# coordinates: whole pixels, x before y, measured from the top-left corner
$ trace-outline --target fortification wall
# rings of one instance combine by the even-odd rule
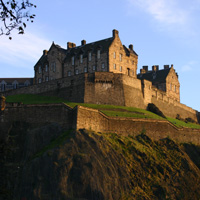
[[[106,72],[95,72],[94,74],[90,75],[90,76],[85,83],[85,97],[84,102],[88,103],[105,104],[109,104],[125,106],[129,106],[141,108],[145,108],[143,97],[141,89],[141,81],[123,74],[118,73]]]
[[[81,75],[54,80],[47,82],[45,82],[27,87],[16,89],[18,90],[12,90],[3,92],[3,93],[5,96],[18,94],[40,94],[58,96],[64,98],[70,101],[79,102],[83,102],[84,98],[84,93],[85,87],[84,89],[85,74],[79,74]]]
[[[33,105],[7,104],[7,105],[6,109],[2,112],[1,111],[0,119],[0,123],[3,124],[7,123],[11,123],[14,121],[22,121],[27,122],[33,124],[37,124],[54,123],[54,122],[59,124],[66,129],[69,129],[75,127],[74,124],[74,116],[73,112],[71,108],[63,104],[43,104]]]
[[[179,114],[181,118],[191,118],[197,122],[200,118],[199,113],[191,108],[174,100],[174,99],[167,97],[166,93],[157,89],[153,88],[151,82],[144,80],[141,83],[141,80],[130,77],[124,74],[119,73],[105,72],[97,72],[93,73],[87,73],[51,81],[15,90],[3,92],[5,96],[9,95],[20,94],[40,94],[48,96],[57,96],[73,102],[81,102],[99,104],[110,104],[117,105],[134,107],[146,109],[148,103],[153,103],[167,116],[175,118]]]
[[[116,133],[124,135],[131,135],[135,136],[139,134],[145,130],[146,135],[150,137],[155,140],[158,140],[164,138],[169,137],[179,142],[191,142],[195,144],[200,145],[200,130],[194,129],[184,128],[180,129],[174,126],[174,125],[167,121],[148,119],[121,118],[117,117],[110,117],[106,116],[102,113],[97,110],[89,108],[78,106],[77,109],[77,129],[86,129],[93,130],[97,132],[105,132],[103,133],[109,132]]]
[[[157,106],[163,113],[165,115],[169,117],[175,118],[177,117],[177,113],[182,119],[189,118],[190,118],[197,122],[200,122],[199,119],[199,115],[198,111],[195,110],[185,105],[173,100],[169,98],[165,99],[166,98],[162,98],[158,95],[157,97],[153,96],[151,102]]]

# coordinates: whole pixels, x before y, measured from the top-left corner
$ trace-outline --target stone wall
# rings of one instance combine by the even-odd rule
[[[132,135],[134,136],[140,134],[145,131],[145,134],[153,139],[157,140],[169,137],[179,142],[191,142],[195,144],[200,145],[200,130],[195,129],[183,128],[181,129],[176,127],[168,121],[161,120],[145,119],[124,118],[118,117],[109,117],[97,110],[80,106],[75,109],[77,109],[77,129],[86,129],[93,130],[97,132],[109,132],[116,133],[124,135]]]
[[[33,124],[41,124],[52,123],[56,123],[60,124],[63,128],[68,129],[75,128],[74,124],[74,120],[73,116],[74,116],[73,112],[71,108],[64,104],[48,104],[28,105],[19,104],[13,103],[15,104],[8,104],[7,102],[6,108],[2,113],[1,111],[0,119],[0,123],[2,124],[7,123],[11,123],[15,121],[22,121]]]
[[[93,74],[89,74],[88,77],[87,81],[85,83],[85,97],[84,102],[86,103],[103,104],[109,104],[125,106],[129,106],[143,108],[145,109],[145,107],[141,90],[141,81],[137,79],[128,76],[120,73],[116,73],[106,72],[105,73],[101,72],[96,72]]]
[[[109,72],[120,73],[122,73],[130,76],[136,78],[137,76],[136,72],[137,70],[138,56],[133,53],[132,54],[132,49],[129,49],[130,54],[131,55],[127,56],[124,48],[119,37],[118,32],[119,31],[113,30],[113,37],[114,39],[112,43],[109,48]]]
[[[7,95],[22,94],[37,94],[49,96],[57,96],[73,102],[80,102],[98,104],[105,104],[125,106],[134,107],[145,109],[149,103],[153,103],[167,116],[174,118],[179,114],[182,118],[186,118],[190,117],[194,120],[199,122],[199,113],[195,110],[168,97],[165,92],[157,89],[153,88],[151,82],[144,80],[141,83],[141,80],[120,73],[104,72],[97,72],[93,73],[87,73],[60,79],[54,80],[47,82],[30,86],[24,88],[20,88],[16,90],[7,91],[3,93],[6,97]]]
[[[177,140],[179,142],[191,142],[200,145],[200,130],[195,129],[183,128],[181,129],[176,127],[169,122],[164,120],[142,119],[129,118],[115,117],[109,117],[105,115],[101,112],[95,109],[88,108],[80,106],[77,106],[73,109],[64,104],[52,104],[30,105],[22,105],[17,103],[15,104],[8,104],[5,110],[0,113],[0,125],[1,131],[5,125],[10,124],[15,121],[20,121],[27,122],[34,125],[38,124],[59,123],[65,130],[70,129],[84,129],[93,130],[97,132],[111,132],[120,134],[125,135],[132,135],[134,136],[144,132],[153,139],[157,140],[170,136],[173,140]]]
[[[166,96],[167,95],[163,92],[162,91],[153,89],[152,92],[153,93],[152,95],[151,102],[157,106],[163,113],[165,115],[169,117],[176,118],[177,116],[177,114],[179,114],[181,118],[185,119],[186,118],[192,118],[194,121],[199,122],[200,122],[198,118],[199,118],[199,114],[198,111],[195,110],[190,107],[187,106]]]

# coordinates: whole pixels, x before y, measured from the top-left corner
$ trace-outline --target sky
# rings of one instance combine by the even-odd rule
[[[175,69],[179,76],[181,103],[200,111],[200,96],[199,92],[200,66],[200,0],[118,0],[53,0],[32,0],[33,3],[37,5],[37,9],[31,9],[30,12],[37,15],[33,23],[28,23],[24,35],[19,35],[14,31],[11,36],[14,39],[10,40],[5,36],[0,36],[0,77],[34,77],[34,66],[42,54],[44,49],[49,49],[53,41],[66,49],[68,41],[73,42],[78,46],[81,44],[81,40],[85,39],[88,43],[107,38],[112,36],[112,30],[117,28],[122,43],[127,46],[132,43],[138,56],[138,73],[143,65],[148,65],[150,69],[152,65],[158,65],[161,70],[165,64],[173,64]]]

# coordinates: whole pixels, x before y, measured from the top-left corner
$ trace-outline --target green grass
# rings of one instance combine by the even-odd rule
[[[69,106],[73,108],[77,105],[81,105],[82,106],[100,110],[103,113],[108,116],[113,117],[125,117],[138,118],[159,119],[166,120],[166,119],[163,118],[153,113],[146,110],[141,109],[132,107],[119,106],[111,105],[103,105],[95,104],[79,103],[69,102],[61,98],[57,97],[42,96],[38,95],[28,94],[22,94],[18,95],[6,96],[6,102],[21,102],[24,104],[35,104],[56,103],[65,103]],[[180,128],[183,127],[198,129],[200,129],[200,125],[192,123],[189,123],[168,117],[167,116],[167,120],[176,126]]]
[[[191,123],[189,122],[187,123],[183,121],[176,119],[168,117],[167,118],[168,122],[169,121],[179,128],[184,127],[198,129],[200,129],[200,125],[198,124]]]
[[[18,95],[14,95],[8,96],[6,98],[6,102],[22,102],[24,104],[35,104],[52,103],[59,103],[63,102],[63,99],[56,97],[50,96],[52,97],[46,96],[42,96],[30,94],[22,94]]]

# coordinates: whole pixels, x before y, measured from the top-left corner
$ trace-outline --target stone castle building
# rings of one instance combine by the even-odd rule
[[[76,46],[76,44],[69,42],[67,44],[67,49],[64,49],[57,45],[53,43],[48,51],[45,49],[42,56],[36,64],[34,68],[35,72],[35,83],[39,83],[61,78],[77,75],[83,73],[106,72],[120,73],[125,74],[132,77],[137,78],[137,73],[136,75],[137,68],[138,56],[134,50],[132,44],[129,45],[129,48],[122,44],[117,30],[113,30],[113,36],[109,38],[91,43],[87,44],[85,40],[82,40],[80,46]]]
[[[176,101],[180,102],[180,95],[179,91],[180,85],[178,80],[178,76],[173,67],[173,65],[170,69],[169,65],[165,65],[163,70],[159,70],[159,66],[156,65],[152,67],[152,71],[148,71],[148,66],[143,66],[143,69],[140,70],[140,74],[137,75],[137,71],[138,55],[134,50],[132,44],[130,44],[128,49],[125,45],[123,45],[119,37],[119,33],[115,28],[112,32],[112,37],[102,40],[87,44],[85,40],[82,40],[80,46],[75,46],[77,45],[69,41],[67,44],[67,49],[64,49],[57,45],[53,43],[48,51],[44,49],[43,54],[39,60],[34,67],[35,73],[35,84],[39,83],[46,82],[53,80],[77,75],[86,73],[103,72],[108,72],[125,74],[133,78],[143,80],[147,80],[151,82],[153,88],[164,92],[167,97],[171,98]]]
[[[134,51],[132,43],[127,47],[123,45],[119,37],[119,32],[116,30],[112,30],[112,37],[102,40],[87,44],[85,40],[81,41],[80,47],[71,42],[67,42],[67,50],[53,43],[48,51],[44,49],[43,54],[37,62],[34,67],[35,74],[34,79],[34,84],[28,87],[20,88],[16,90],[11,90],[3,93],[3,95],[24,94],[37,94],[49,96],[57,96],[73,102],[77,102],[99,104],[107,104],[134,107],[147,109],[149,103],[153,103],[162,111],[164,115],[175,118],[179,116],[182,118],[191,118],[196,121],[200,121],[199,112],[185,105],[180,103],[180,84],[178,80],[178,76],[173,66],[165,65],[163,69],[159,69],[159,66],[155,65],[149,71],[148,66],[144,66],[137,75],[138,54]]]

